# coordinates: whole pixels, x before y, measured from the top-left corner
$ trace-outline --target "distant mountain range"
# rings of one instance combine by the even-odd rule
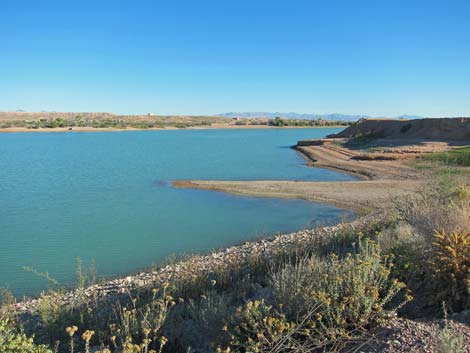
[[[354,121],[358,120],[362,118],[373,118],[366,115],[359,115],[337,114],[336,113],[330,114],[323,114],[305,113],[301,114],[293,112],[286,113],[278,112],[230,112],[228,113],[217,114],[217,116],[224,117],[234,118],[238,117],[245,118],[273,118],[278,117],[290,119],[304,119],[309,120],[318,119],[340,121]],[[395,119],[420,119],[424,117],[415,115],[402,115],[397,117],[392,117]]]

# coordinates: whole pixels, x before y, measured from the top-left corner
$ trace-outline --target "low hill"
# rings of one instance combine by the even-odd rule
[[[458,141],[468,140],[470,143],[470,118],[465,117],[459,118],[435,118],[404,120],[372,119],[362,119],[357,123],[336,134],[327,136],[337,138],[359,138],[363,137],[378,138],[403,139],[418,139],[440,141],[447,141],[451,140]]]

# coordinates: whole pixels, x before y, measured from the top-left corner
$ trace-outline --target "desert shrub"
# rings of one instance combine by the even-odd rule
[[[153,289],[151,299],[143,305],[139,305],[138,298],[131,298],[130,306],[124,306],[118,302],[114,308],[114,313],[116,318],[115,322],[111,325],[111,333],[115,338],[112,342],[125,348],[133,342],[141,342],[148,347],[152,347],[156,349],[160,349],[167,343],[167,338],[162,334],[161,330],[172,307],[176,304],[172,296],[167,293],[166,286],[161,289]]]
[[[169,346],[171,352],[175,352],[180,351],[184,352],[188,351],[189,347],[198,349],[203,352],[210,352],[214,350],[214,345],[228,344],[227,334],[223,331],[227,318],[233,314],[235,308],[232,303],[233,299],[229,294],[216,292],[214,289],[201,295],[200,298],[194,298],[182,301],[174,308],[167,320],[164,331],[165,335],[169,337]]]
[[[230,352],[232,348],[237,352],[248,352],[252,353],[259,352],[272,352],[277,347],[288,345],[288,341],[289,333],[296,328],[294,324],[287,321],[285,315],[276,310],[263,300],[250,301],[244,305],[239,307],[231,320],[230,335],[231,335],[230,348],[225,351]]]
[[[51,353],[53,352],[43,345],[35,345],[32,338],[26,336],[23,332],[19,331],[14,326],[8,318],[0,319],[0,352],[11,353]]]
[[[434,297],[437,302],[445,301],[451,310],[457,311],[469,307],[470,303],[470,232],[455,232],[449,234],[445,232],[437,232],[434,237],[434,242],[432,243],[433,253],[430,266],[433,270],[435,297]]]
[[[188,306],[188,312],[192,322],[192,329],[198,336],[199,346],[217,341],[221,341],[220,335],[224,326],[225,321],[230,315],[230,298],[223,294],[220,294],[214,291],[210,291],[209,293],[203,294],[198,302],[191,300]],[[201,338],[205,338],[206,342],[201,342]]]
[[[240,352],[260,352],[295,351],[293,347],[304,346],[312,350],[337,340],[351,338],[361,329],[371,324],[381,322],[387,315],[389,311],[394,311],[400,304],[392,306],[391,302],[403,288],[403,284],[390,278],[391,262],[382,256],[377,244],[369,240],[359,241],[354,253],[341,258],[333,254],[323,258],[313,255],[298,259],[292,263],[286,263],[270,275],[270,287],[273,293],[262,299],[251,301],[239,307],[230,319],[229,332],[231,337],[230,348]]]
[[[228,329],[231,338],[230,348],[238,352],[282,352],[293,351],[313,351],[329,347],[339,340],[346,340],[357,337],[360,331],[370,325],[380,323],[391,312],[404,303],[392,301],[405,286],[390,276],[392,265],[388,258],[382,256],[378,244],[366,239],[357,244],[354,253],[341,257],[331,254],[324,258],[312,255],[297,259],[293,262],[288,262],[270,274],[270,294],[259,300],[252,300],[239,307],[229,322]]]
[[[403,283],[390,278],[392,263],[387,257],[383,257],[379,248],[375,242],[366,239],[358,244],[356,252],[341,258],[333,254],[322,260],[314,257],[300,261],[293,265],[288,265],[272,276],[272,283],[275,301],[283,307],[292,320],[297,313],[303,314],[311,308],[318,307],[315,326],[321,330],[323,334],[331,337],[346,336],[352,331],[374,322],[378,322],[386,316],[386,307],[404,287]],[[392,310],[397,308],[388,308]]]

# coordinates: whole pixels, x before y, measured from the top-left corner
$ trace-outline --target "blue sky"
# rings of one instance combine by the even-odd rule
[[[99,1],[46,1],[0,0],[0,110],[108,111],[117,113],[210,114],[233,111],[265,111],[366,114],[376,116],[394,116],[407,113],[431,116],[470,116],[470,1],[331,0],[315,1],[286,0],[280,1],[235,0]]]

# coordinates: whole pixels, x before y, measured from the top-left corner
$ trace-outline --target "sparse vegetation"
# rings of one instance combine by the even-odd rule
[[[425,160],[438,162],[442,163],[446,165],[465,166],[466,167],[470,166],[470,146],[465,146],[461,147],[457,147],[445,152],[437,152],[425,154],[421,157]]]
[[[77,115],[73,113],[20,113],[11,116],[6,113],[0,113],[0,128],[4,129],[9,128],[43,129],[64,128],[73,128],[128,129],[184,128],[199,127],[210,127],[214,124],[222,124],[228,126],[274,126],[281,127],[288,126],[307,127],[349,125],[349,122],[339,121],[331,121],[320,119],[313,120],[293,119],[285,119],[277,118],[272,120],[264,118],[252,118],[234,119],[221,117],[207,116],[156,116],[152,115],[140,116],[123,116],[106,113],[85,113]]]

